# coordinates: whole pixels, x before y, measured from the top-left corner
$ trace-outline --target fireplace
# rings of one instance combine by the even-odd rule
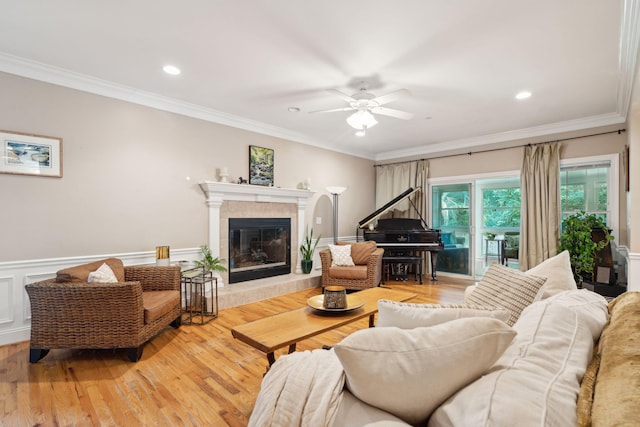
[[[291,274],[291,218],[229,218],[228,258],[229,262],[229,284],[268,277]]]

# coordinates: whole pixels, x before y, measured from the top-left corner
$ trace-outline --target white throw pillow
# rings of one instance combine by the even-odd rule
[[[577,286],[571,268],[569,251],[565,250],[559,254],[546,260],[534,267],[528,270],[527,274],[548,278],[542,289],[537,299],[544,299],[566,290],[576,290]]]
[[[464,318],[429,327],[422,327],[406,330],[393,327],[371,328],[355,332],[333,347],[344,368],[347,387],[353,395],[368,404],[386,411],[412,424],[424,422],[431,412],[453,393],[480,376],[495,362],[515,336],[514,330],[500,320],[489,318]]]
[[[582,378],[593,352],[593,341],[589,332],[576,312],[557,303],[540,301],[526,308],[513,328],[517,331],[517,336],[504,353],[485,375],[461,390],[441,405],[432,415],[428,427],[455,426],[492,426],[496,427],[529,426],[576,426],[576,403]]]
[[[117,283],[118,281],[112,269],[104,262],[97,270],[89,273],[87,281],[89,283]]]
[[[506,324],[512,325],[516,322],[523,309],[528,306],[535,300],[536,296],[545,282],[546,278],[528,274],[494,263],[489,268],[472,293],[465,299],[465,303],[470,304],[492,307],[499,307],[507,309],[511,314]]]
[[[403,329],[408,329],[431,326],[454,320],[461,318],[474,317],[486,317],[495,318],[500,320],[506,322],[510,315],[506,309],[464,304],[460,305],[422,304],[401,302],[386,300],[378,300],[378,319],[376,327],[397,327]]]
[[[328,244],[331,253],[332,261],[331,266],[353,266],[355,265],[351,256],[351,245],[336,245]]]

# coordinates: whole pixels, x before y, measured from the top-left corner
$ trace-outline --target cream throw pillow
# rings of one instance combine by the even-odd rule
[[[351,256],[351,245],[336,245],[328,244],[331,253],[332,261],[331,266],[353,266],[355,265]]]
[[[496,263],[492,264],[474,290],[465,300],[465,303],[493,307],[499,307],[507,309],[510,313],[510,317],[507,321],[508,325],[513,325],[517,320],[524,308],[528,306],[535,300],[536,296],[545,282],[546,278],[528,274]]]
[[[593,344],[589,330],[584,326],[580,317],[575,311],[556,303],[539,301],[526,308],[513,328],[518,334],[504,353],[486,374],[448,399],[432,415],[429,421],[429,427],[455,426],[492,426],[496,427],[529,426],[576,426],[577,398],[581,381],[588,363],[592,356]]]
[[[408,329],[431,326],[454,320],[461,318],[474,317],[491,317],[506,322],[511,314],[506,309],[464,304],[460,305],[423,304],[399,302],[387,300],[378,300],[378,321],[375,327],[397,327],[403,329]]]
[[[577,286],[571,268],[569,251],[565,250],[559,254],[544,261],[538,265],[528,270],[526,274],[530,274],[546,278],[547,280],[543,287],[541,292],[536,299],[544,299],[566,290],[576,290]]]
[[[482,375],[501,355],[516,334],[512,329],[500,320],[488,318],[467,318],[447,322],[439,325],[405,330],[393,327],[371,328],[355,332],[333,347],[344,368],[347,387],[351,393],[364,402],[388,412],[412,424],[424,422],[434,409],[452,394]]]
[[[104,262],[97,270],[89,273],[87,281],[89,283],[117,283],[118,281],[112,269]]]

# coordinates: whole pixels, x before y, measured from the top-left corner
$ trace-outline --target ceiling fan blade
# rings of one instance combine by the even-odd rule
[[[331,93],[339,97],[345,101],[349,103],[356,101],[353,97],[349,95],[335,89],[327,89],[327,92]]]
[[[401,119],[406,120],[412,119],[415,115],[412,113],[406,112],[394,109],[383,107],[375,107],[371,109],[371,112],[375,114],[379,114]]]
[[[402,97],[409,96],[410,92],[406,89],[401,89],[375,98],[371,100],[381,105],[391,102]]]
[[[351,111],[355,109],[351,107],[342,107],[344,108],[340,108],[323,110],[310,111],[309,114],[320,113],[340,112],[343,111]]]

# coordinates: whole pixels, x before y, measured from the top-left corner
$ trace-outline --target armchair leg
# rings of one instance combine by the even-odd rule
[[[140,345],[140,346],[132,348],[127,348],[125,349],[127,356],[131,362],[135,362],[139,361],[142,355],[144,345]]]
[[[177,318],[172,321],[170,325],[174,328],[177,329],[181,326],[182,315],[180,314]]]
[[[36,349],[30,348],[30,352],[29,359],[30,363],[36,363],[48,354],[49,350],[50,349]]]

